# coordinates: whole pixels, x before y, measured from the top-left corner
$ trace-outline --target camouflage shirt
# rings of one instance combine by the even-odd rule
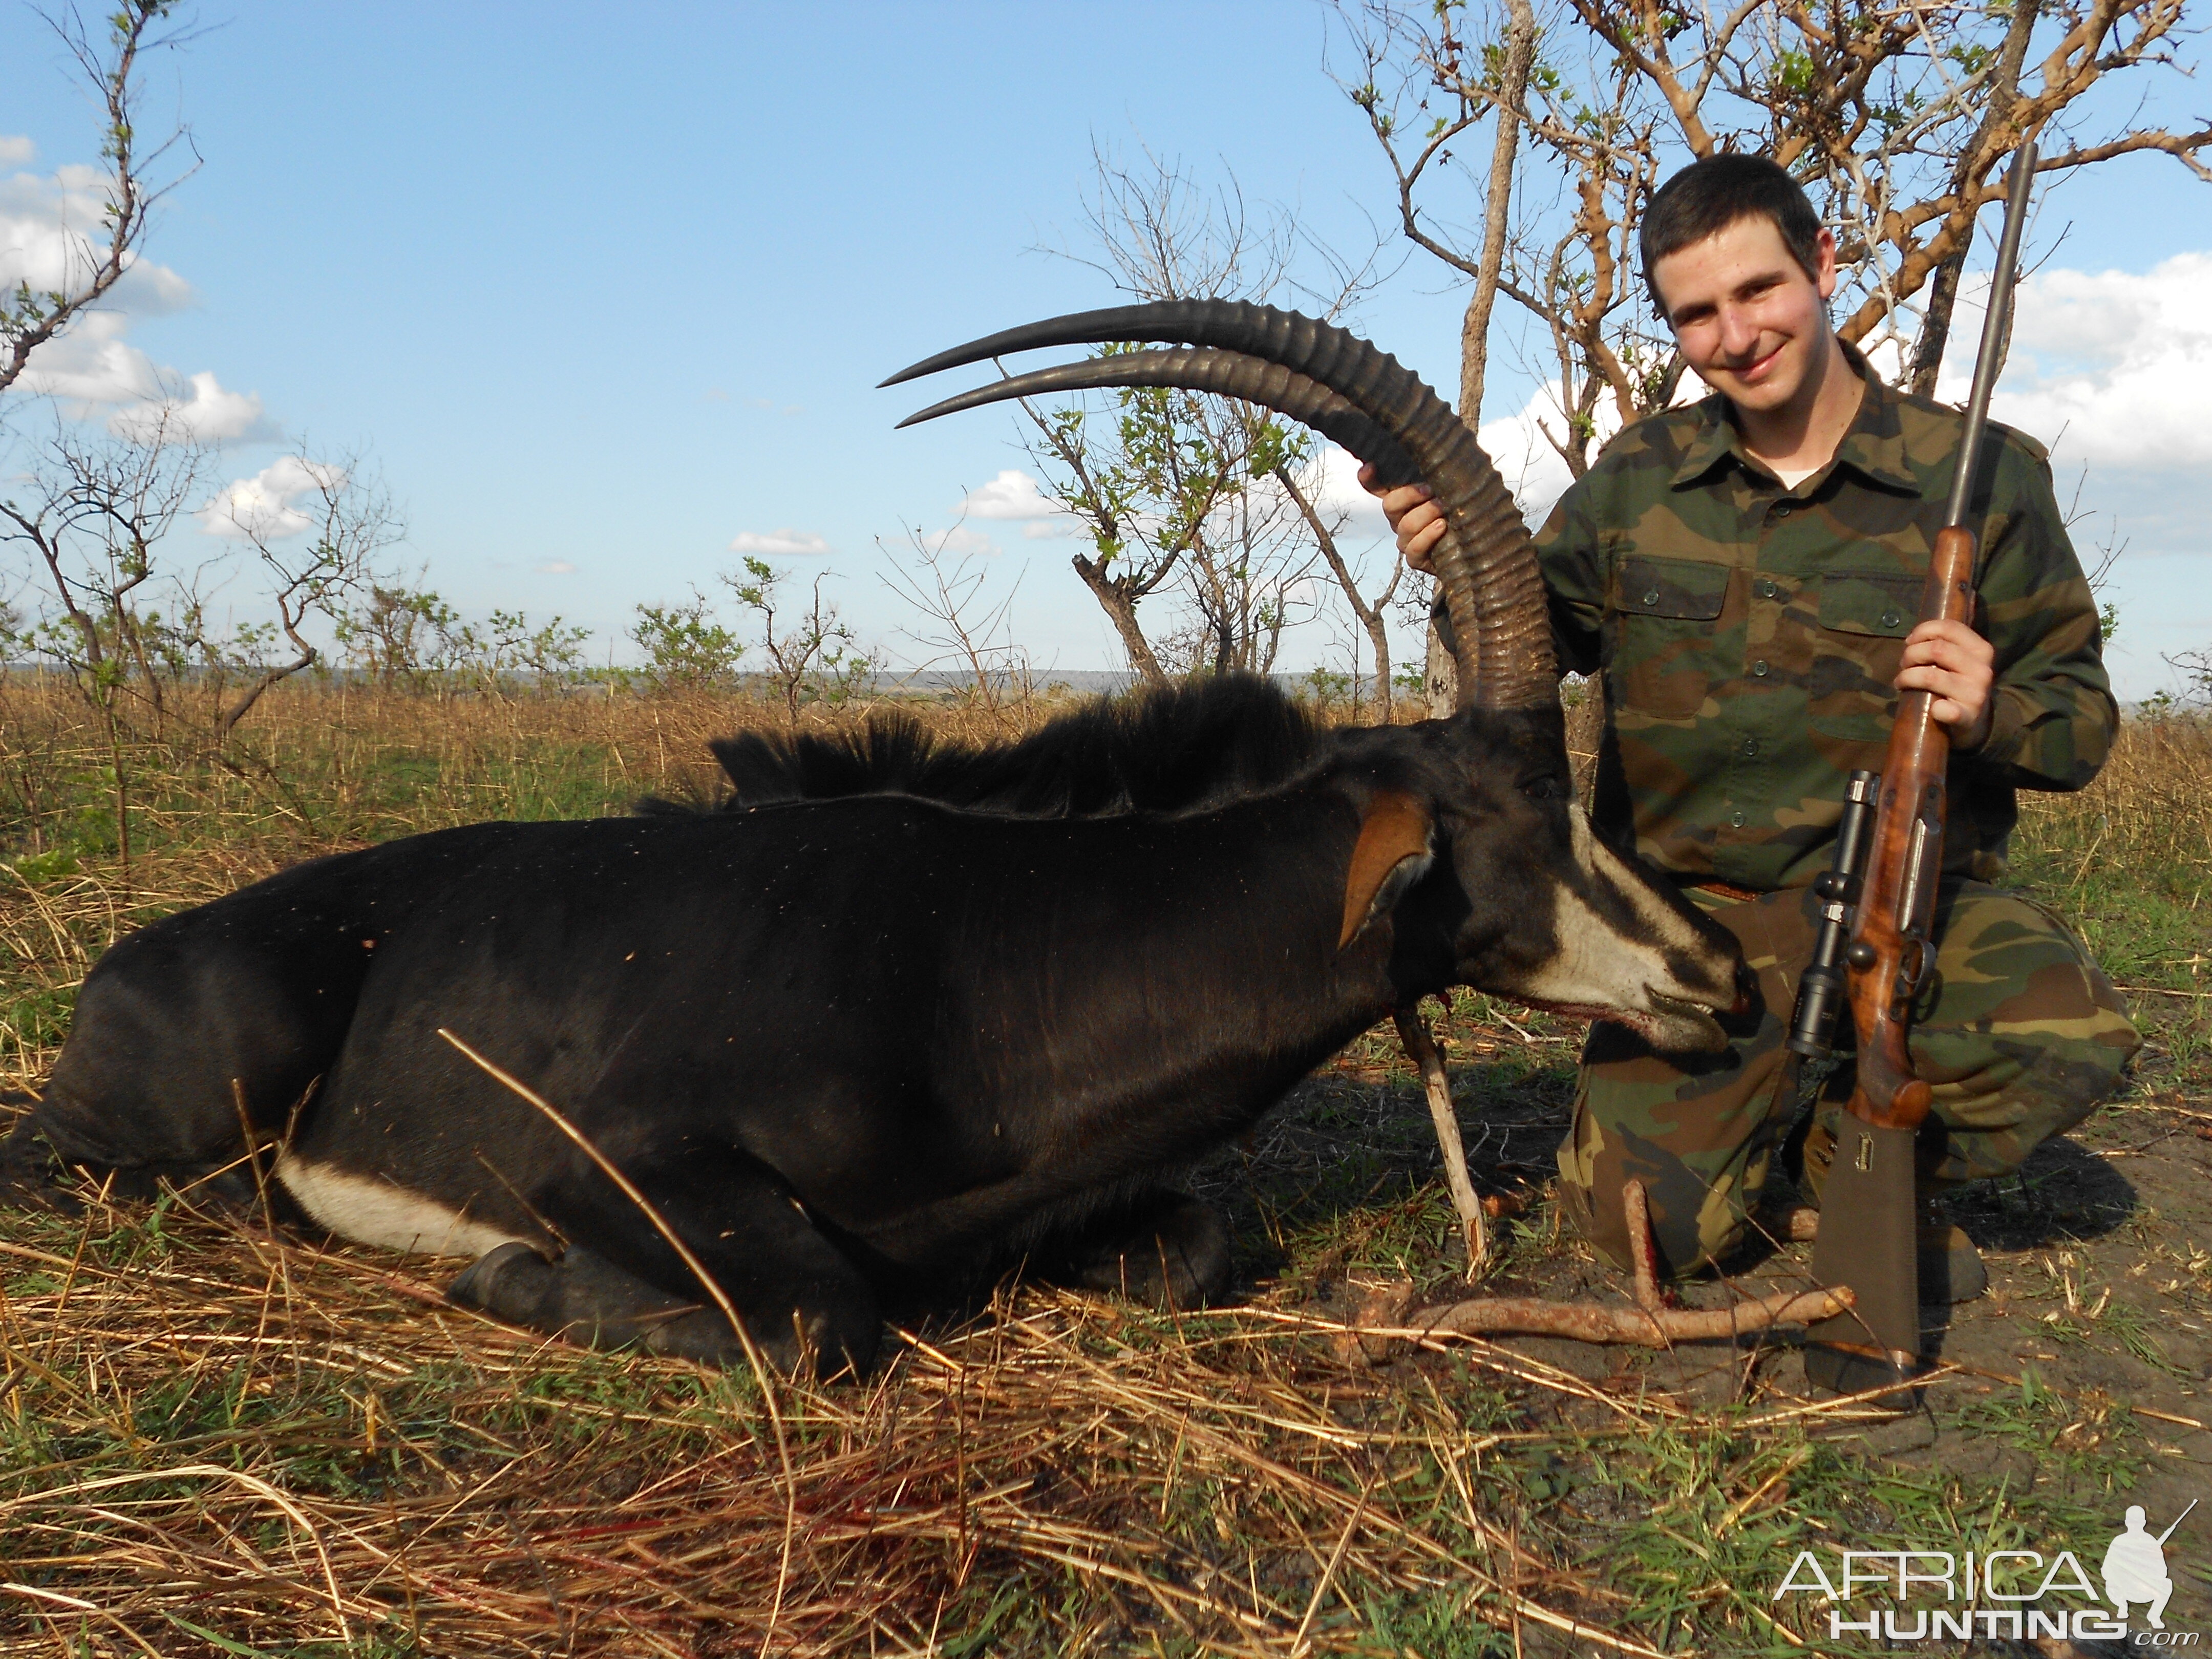
[[[1941,520],[1964,417],[1955,410],[1889,388],[1846,346],[1866,388],[1858,414],[1829,465],[1789,489],[1748,454],[1724,398],[1656,413],[1623,431],[1556,506],[1538,540],[1564,669],[1603,674],[1607,702],[1594,812],[1603,828],[1632,831],[1643,855],[1668,872],[1761,890],[1803,885],[1826,867],[1847,773],[1881,769],[1898,696],[1892,687]],[[1986,436],[1969,522],[1981,535],[1977,627],[1996,647],[1993,726],[1980,750],[1953,758],[1946,870],[1993,875],[2016,817],[2015,788],[2079,789],[2105,759],[2118,717],[2101,662],[2100,617],[2054,498],[2045,452],[2030,439],[1992,423]]]

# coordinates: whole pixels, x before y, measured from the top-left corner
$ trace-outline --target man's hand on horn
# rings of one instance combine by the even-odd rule
[[[1932,716],[1949,727],[1953,748],[1965,753],[1979,748],[1988,737],[1991,725],[1994,649],[1990,642],[1961,622],[1923,619],[1907,635],[1894,685],[1899,690],[1922,690],[1933,694]]]
[[[1362,465],[1358,476],[1361,486],[1378,497],[1396,538],[1397,546],[1407,562],[1419,571],[1433,574],[1429,556],[1442,536],[1444,521],[1443,509],[1435,503],[1428,486],[1416,483],[1386,490],[1376,488],[1372,465]]]

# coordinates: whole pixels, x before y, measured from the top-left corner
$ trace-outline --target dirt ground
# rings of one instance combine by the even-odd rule
[[[1808,1431],[1887,1470],[1954,1479],[1965,1491],[2010,1492],[2076,1522],[2068,1535],[2016,1540],[2049,1558],[2069,1548],[2094,1576],[2130,1504],[2142,1504],[2155,1534],[2212,1491],[2212,1099],[2158,1085],[2176,1080],[2154,1045],[2136,1085],[2067,1135],[2043,1145],[2015,1176],[1960,1189],[1944,1201],[1988,1263],[1988,1294],[1954,1308],[1923,1310],[1938,1374],[1913,1413],[1887,1419],[1848,1413],[1810,1419]],[[1567,1123],[1576,1031],[1540,1021],[1498,1023],[1493,1007],[1448,1021],[1453,1080],[1478,1188],[1519,1211],[1494,1230],[1510,1253],[1483,1292],[1624,1302],[1626,1279],[1562,1228],[1547,1200],[1553,1150]],[[1237,1160],[1261,1209],[1332,1146],[1344,1198],[1363,1205],[1342,1249],[1273,1265],[1317,1310],[1348,1311],[1361,1271],[1402,1271],[1448,1296],[1460,1257],[1425,1262],[1390,1246],[1390,1193],[1436,1194],[1436,1158],[1417,1091],[1393,1074],[1379,1037],[1306,1085],[1265,1142]],[[1592,1346],[1558,1339],[1505,1336],[1498,1348],[1588,1383],[1600,1398],[1667,1396],[1689,1416],[1806,1402],[1800,1356],[1790,1341],[1687,1345],[1671,1352]],[[2170,1630],[2212,1632],[2212,1500],[2184,1519],[2166,1547],[2175,1591],[2164,1617]],[[1676,1287],[1685,1305],[1708,1308],[1807,1284],[1812,1244],[1780,1242],[1753,1252],[1731,1276]],[[1890,1519],[1869,1515],[1863,1536],[1836,1536],[1835,1548],[1893,1549],[1936,1540],[1899,1536]],[[1605,1406],[1551,1395],[1561,1421],[1604,1422]],[[1601,1502],[1591,1512],[1591,1547],[1601,1551],[1622,1516]],[[1383,1365],[1413,1386],[1432,1358],[1404,1353]],[[2155,1045],[2164,1009],[2137,1011]]]

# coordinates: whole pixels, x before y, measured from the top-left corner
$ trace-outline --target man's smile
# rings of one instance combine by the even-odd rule
[[[1786,340],[1777,344],[1765,355],[1753,359],[1741,366],[1725,366],[1729,373],[1746,383],[1755,384],[1763,380],[1771,374],[1788,343]]]

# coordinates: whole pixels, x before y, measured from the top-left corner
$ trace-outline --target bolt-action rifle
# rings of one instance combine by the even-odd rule
[[[1853,774],[1839,827],[1833,867],[1814,884],[1823,917],[1812,962],[1802,976],[1789,1046],[1797,1055],[1825,1055],[1838,1006],[1848,1000],[1856,1034],[1856,1084],[1823,1190],[1812,1275],[1818,1285],[1850,1286],[1853,1308],[1808,1330],[1805,1373],[1812,1384],[1839,1394],[1909,1384],[1919,1368],[1914,1142],[1932,1101],[1929,1085],[1915,1076],[1906,1042],[1911,1006],[1933,975],[1936,950],[1932,927],[1945,831],[1949,732],[1932,718],[1929,691],[1902,692],[1881,774]],[[1992,387],[1999,367],[2036,148],[2027,143],[2014,159],[1996,270],[1946,512],[1923,589],[1919,620],[1972,621],[1978,537],[1966,523]]]

